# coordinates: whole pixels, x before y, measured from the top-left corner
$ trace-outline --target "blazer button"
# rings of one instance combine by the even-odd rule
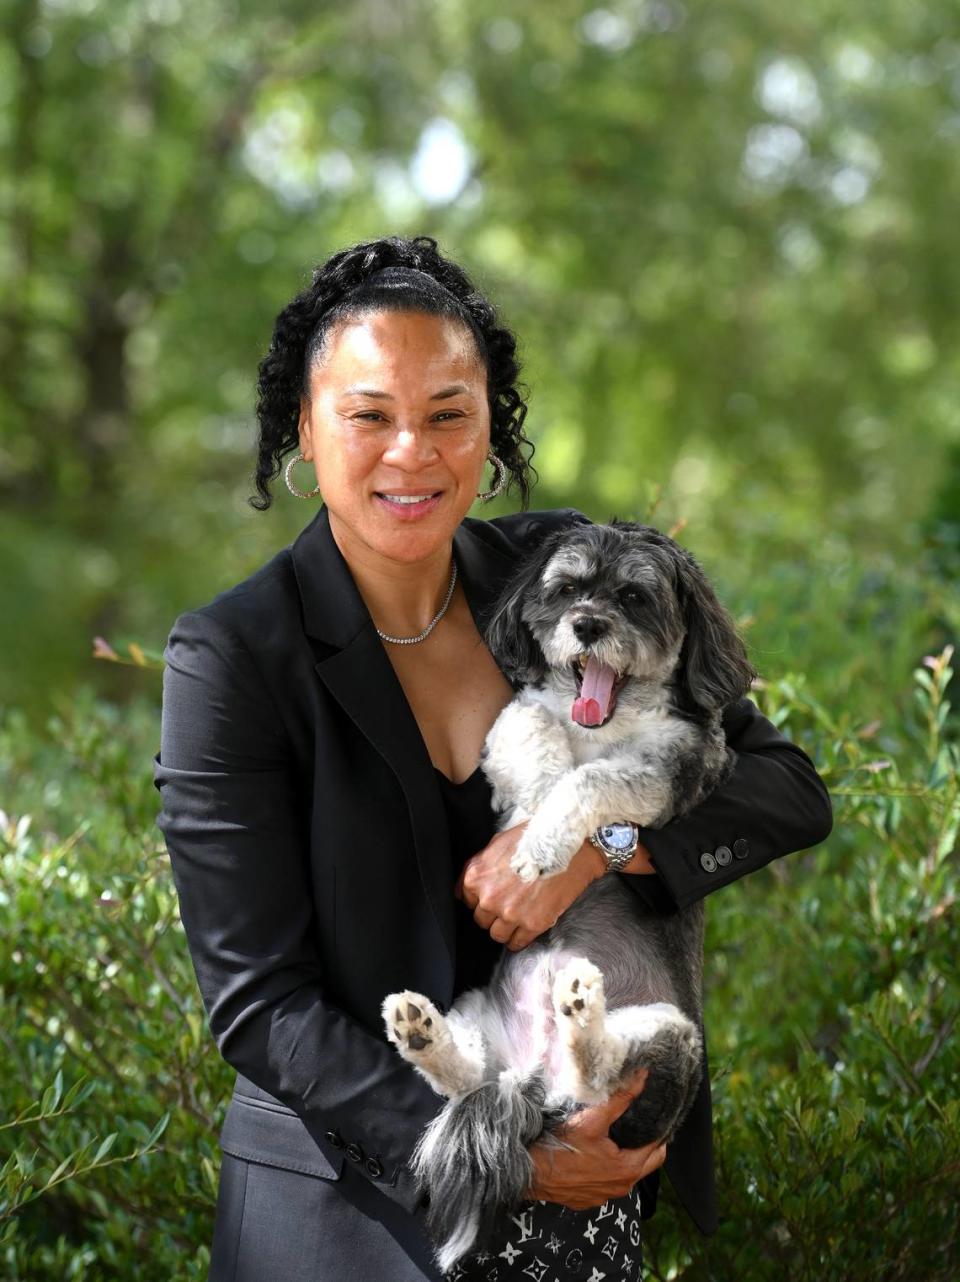
[[[733,846],[733,853],[736,858],[741,859],[746,857],[749,852],[749,845],[747,839],[740,837],[735,840]]]
[[[358,1144],[351,1142],[345,1146],[344,1150],[347,1157],[352,1161],[359,1163],[363,1161],[364,1156],[362,1148]]]
[[[714,851],[717,864],[724,866],[728,865],[732,859],[732,851],[727,845],[720,845]]]
[[[335,1148],[340,1149],[344,1147],[344,1141],[337,1131],[329,1131],[324,1134],[324,1138]]]
[[[712,872],[716,870],[717,865],[717,861],[713,853],[709,852],[705,852],[700,855],[700,863],[704,870],[708,872]]]
[[[379,1160],[375,1158],[368,1158],[365,1164],[366,1169],[369,1174],[375,1178],[378,1178],[383,1175],[383,1167]]]

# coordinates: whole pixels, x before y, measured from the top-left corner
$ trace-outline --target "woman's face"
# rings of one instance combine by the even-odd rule
[[[344,323],[333,331],[311,373],[312,403],[301,397],[300,444],[305,459],[314,461],[318,485],[340,548],[361,544],[393,560],[413,562],[448,546],[454,531],[476,498],[489,446],[490,424],[486,371],[469,328],[449,318],[414,312],[376,312]],[[402,496],[420,501],[400,503]]]

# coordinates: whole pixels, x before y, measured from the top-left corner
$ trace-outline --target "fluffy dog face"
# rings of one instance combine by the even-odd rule
[[[521,568],[502,596],[487,630],[487,643],[503,669],[519,683],[542,684],[545,679],[574,695],[571,718],[586,728],[606,724],[615,714],[618,697],[631,680],[673,685],[678,707],[719,710],[743,696],[754,674],[734,625],[693,556],[652,526],[614,520],[608,525],[577,525],[554,532]]]
[[[612,716],[619,692],[631,677],[665,678],[675,665],[683,636],[682,616],[672,588],[670,573],[659,550],[627,535],[619,535],[620,549],[613,549],[610,538],[588,538],[582,534],[561,544],[543,567],[536,589],[522,605],[520,615],[551,670],[569,669],[577,690],[572,717],[585,727],[602,724]]]

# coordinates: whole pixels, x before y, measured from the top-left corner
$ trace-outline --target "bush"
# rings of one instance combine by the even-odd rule
[[[654,1277],[694,1279],[887,1280],[954,1280],[960,1268],[957,1197],[960,1181],[960,1068],[956,1032],[960,1001],[956,955],[960,751],[946,737],[951,646],[914,672],[914,698],[880,722],[828,712],[797,676],[772,683],[757,695],[763,711],[793,739],[811,748],[834,799],[835,829],[826,845],[788,857],[708,901],[706,1015],[714,1099],[721,1226],[715,1237],[699,1240],[668,1194],[648,1228],[648,1253]]]
[[[150,765],[158,730],[158,709],[152,699],[121,710],[82,693],[49,722],[47,736],[31,735],[23,717],[11,711],[0,730],[1,799],[16,795],[22,815],[0,814],[0,934],[15,945],[0,953],[0,992],[5,1012],[0,1049],[0,1095],[7,1124],[0,1134],[0,1275],[12,1279],[205,1279],[212,1213],[220,1155],[216,1140],[234,1075],[213,1048],[178,917],[176,898],[162,837],[155,827],[157,804]]]
[[[707,1027],[714,1094],[721,1228],[710,1240],[699,1237],[663,1180],[658,1215],[647,1224],[646,1256],[656,1279],[949,1280],[958,1273],[957,1187],[960,1170],[960,1090],[956,1030],[960,1002],[955,955],[960,795],[947,697],[952,649],[917,668],[910,691],[871,721],[853,698],[820,703],[796,674],[762,685],[755,696],[765,713],[811,753],[832,790],[837,823],[826,845],[791,856],[707,900]],[[0,1272],[9,1279],[205,1279],[219,1160],[217,1138],[234,1076],[215,1051],[198,995],[161,836],[151,767],[160,723],[155,699],[118,710],[83,691],[36,735],[15,711],[0,726],[1,933],[16,945],[0,955],[0,990],[6,1014],[0,1036],[0,1097],[7,1122],[0,1131]]]

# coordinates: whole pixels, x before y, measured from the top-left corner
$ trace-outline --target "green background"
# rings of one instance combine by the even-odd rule
[[[429,234],[472,275],[519,337],[539,481],[531,505],[650,520],[693,550],[738,621],[759,674],[756,702],[815,759],[833,793],[837,826],[825,846],[784,860],[708,900],[708,1000],[723,1228],[705,1242],[665,1193],[648,1235],[652,1276],[667,1278],[953,1278],[960,1268],[957,1014],[957,737],[948,666],[960,620],[960,10],[947,0],[856,0],[572,3],[497,6],[488,0],[262,6],[201,0],[7,0],[0,8],[0,844],[2,859],[0,982],[4,1003],[0,1050],[0,1277],[204,1278],[220,1124],[231,1077],[205,1030],[155,819],[150,760],[159,742],[160,652],[174,617],[248,574],[294,538],[316,509],[279,488],[267,514],[251,509],[256,371],[279,311],[331,252],[373,236]],[[50,1086],[39,1119],[9,1124]],[[117,661],[94,658],[94,637],[112,646]],[[501,500],[474,515],[513,510]]]

